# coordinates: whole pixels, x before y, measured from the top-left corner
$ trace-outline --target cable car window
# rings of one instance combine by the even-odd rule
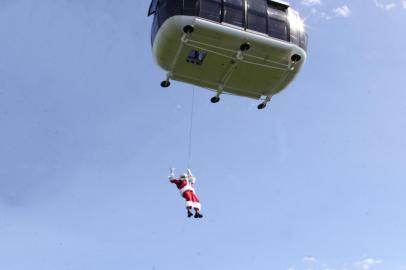
[[[286,21],[281,21],[277,19],[271,18],[269,18],[268,25],[268,34],[272,37],[287,41],[289,40],[288,37],[287,25]]]
[[[155,39],[157,33],[159,29],[158,21],[158,17],[154,15],[153,22],[151,29],[151,44],[153,44],[153,42]]]
[[[300,47],[305,50],[307,50],[308,37],[307,33],[302,32],[301,34],[300,43]]]
[[[183,7],[183,14],[185,15],[196,16],[198,15],[199,5],[199,0],[184,0]]]
[[[158,2],[158,0],[152,0],[149,8],[148,15],[149,16],[155,13],[157,8]]]
[[[218,22],[220,22],[221,18],[221,8],[222,10],[221,0],[201,0],[200,3],[200,12],[199,16],[203,18],[204,18]]]
[[[290,34],[289,39],[290,37],[290,42],[296,45],[299,45],[299,38],[300,32],[298,28],[297,27],[293,27],[291,24],[289,30]]]
[[[156,13],[158,18],[158,25],[161,26],[169,16],[167,8],[167,1],[161,1],[163,0],[159,1],[158,2]]]
[[[224,0],[224,22],[241,27],[244,27],[244,21],[245,9],[243,4],[243,0]]]
[[[268,16],[271,17],[276,18],[280,20],[286,20],[287,15],[286,10],[281,10],[273,7],[269,7],[268,10]]]
[[[281,10],[279,5],[276,6],[279,8],[272,7],[277,3],[271,2],[269,2],[273,4],[268,7],[268,35],[275,38],[287,41],[289,41],[289,32],[288,28],[287,17],[286,8],[283,10]]]
[[[266,0],[249,0],[247,1],[248,5],[247,24],[247,28],[255,31],[263,33],[267,33],[266,29],[267,23],[267,9]]]
[[[299,37],[298,33],[299,34],[297,30],[295,29],[291,29],[290,40],[291,43],[298,45],[300,45]]]
[[[177,3],[177,0],[159,0],[158,3],[156,13],[158,17],[158,22],[160,27],[161,26],[170,17],[180,13],[182,6]]]

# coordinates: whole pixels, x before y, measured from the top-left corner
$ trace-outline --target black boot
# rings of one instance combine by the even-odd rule
[[[187,212],[187,217],[189,218],[193,216],[193,213],[190,211]]]
[[[194,216],[194,218],[201,218],[204,216],[198,212],[196,212]]]

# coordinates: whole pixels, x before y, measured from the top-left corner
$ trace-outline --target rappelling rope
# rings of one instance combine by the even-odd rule
[[[191,168],[192,149],[192,139],[193,125],[194,111],[195,91],[195,87],[193,87],[192,94],[191,109],[189,133],[189,139],[188,156],[188,162],[187,164],[188,168]]]

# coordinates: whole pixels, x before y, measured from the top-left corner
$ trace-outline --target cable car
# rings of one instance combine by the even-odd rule
[[[295,77],[308,57],[306,52],[308,39],[303,22],[298,13],[287,2],[276,0],[152,0],[148,14],[154,16],[152,25],[151,36],[152,49],[157,64],[167,72],[166,79],[161,83],[161,87],[168,87],[171,79],[195,85],[215,91],[216,95],[210,101],[216,103],[220,101],[220,95],[226,93],[250,98],[259,99],[264,102],[258,105],[258,109],[263,109],[275,94],[283,90]]]

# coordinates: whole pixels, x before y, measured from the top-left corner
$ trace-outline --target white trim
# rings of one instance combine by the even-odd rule
[[[225,22],[217,23],[216,21],[215,23],[229,27],[235,29],[239,30],[244,31],[244,27],[242,27],[235,25]],[[206,21],[212,22],[214,21],[208,20]],[[200,19],[199,17],[198,19]]]
[[[194,202],[190,201],[186,201],[186,207],[192,207],[193,208],[195,204]]]
[[[179,190],[182,196],[183,194],[183,193],[189,190],[193,191],[194,192],[195,192],[194,188],[188,183],[186,186]]]
[[[201,210],[201,204],[196,202],[196,204],[195,202],[193,207],[198,209]]]

